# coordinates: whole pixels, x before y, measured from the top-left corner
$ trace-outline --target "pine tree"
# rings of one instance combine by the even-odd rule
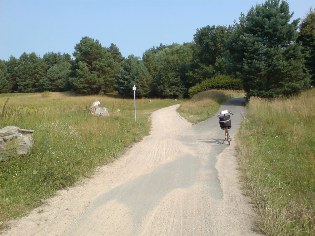
[[[251,8],[247,15],[242,15],[234,33],[237,37],[232,46],[230,46],[238,55],[233,55],[238,61],[234,62],[241,65],[240,71],[240,75],[243,80],[245,90],[248,96],[255,96],[272,98],[279,96],[290,96],[298,93],[304,88],[308,86],[309,80],[308,76],[305,72],[304,58],[301,45],[296,41],[298,34],[297,28],[299,20],[295,20],[291,21],[293,14],[290,13],[287,1],[273,0],[267,0],[264,4]]]
[[[0,60],[0,93],[7,93],[11,92],[11,87],[9,82],[9,78],[7,70],[7,67],[4,61]]]
[[[136,93],[137,97],[147,97],[150,91],[151,77],[149,73],[142,60],[132,55],[123,61],[122,66],[116,80],[115,84],[115,88],[121,96],[126,97],[132,97],[133,93],[132,88],[135,84],[137,88]]]
[[[45,76],[47,69],[47,67],[44,61],[38,56],[34,53],[26,54],[28,53],[23,53],[20,57],[18,61],[17,66],[15,69],[17,78],[16,79],[17,87],[17,91],[20,92],[27,92],[25,93],[34,92],[38,92],[42,91],[40,85],[40,80],[42,80]]]
[[[300,31],[298,39],[298,41],[302,43],[303,47],[303,52],[305,53],[306,57],[306,66],[309,71],[310,75],[311,75],[312,85],[315,85],[315,10],[313,9],[314,10],[311,9],[310,11],[302,22],[300,26]]]
[[[119,71],[121,60],[119,50],[113,43],[110,48],[103,47],[98,40],[95,40],[88,37],[83,37],[81,41],[75,46],[75,51],[73,54],[75,58],[75,74],[70,83],[75,91],[80,88],[85,88],[80,92],[97,93],[105,93],[114,91],[114,87],[115,79]],[[79,86],[77,81],[80,81],[87,84]],[[88,89],[88,86],[91,86],[91,89]],[[78,80],[74,80],[74,78],[78,78]],[[85,78],[81,76],[88,76]]]

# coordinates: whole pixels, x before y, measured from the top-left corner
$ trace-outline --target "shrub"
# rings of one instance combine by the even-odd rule
[[[242,81],[240,79],[236,79],[229,76],[223,75],[219,75],[209,79],[208,79],[194,86],[189,89],[189,96],[191,97],[196,94],[200,92],[212,89],[217,89],[236,90],[241,90],[243,89],[242,85]]]

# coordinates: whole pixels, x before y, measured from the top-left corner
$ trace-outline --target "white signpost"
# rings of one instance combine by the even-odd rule
[[[134,108],[135,120],[136,122],[136,94],[135,96],[136,92],[136,87],[134,84],[133,88],[134,96]]]

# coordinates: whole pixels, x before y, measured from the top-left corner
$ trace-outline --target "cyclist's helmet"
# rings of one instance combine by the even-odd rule
[[[223,110],[219,113],[222,115],[228,114],[230,112],[227,110]]]

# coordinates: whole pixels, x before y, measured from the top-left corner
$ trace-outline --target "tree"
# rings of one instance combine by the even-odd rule
[[[80,94],[88,95],[91,94],[98,94],[101,89],[101,82],[100,80],[95,73],[93,73],[89,70],[89,66],[84,62],[79,61],[77,65],[78,68],[77,68],[75,72],[76,76],[75,78],[70,78],[69,82],[72,84],[72,87],[74,91]]]
[[[124,59],[120,51],[119,52],[119,48],[116,45],[112,43],[108,49],[108,50],[112,56],[115,62],[118,63],[122,63],[122,62]]]
[[[4,61],[0,60],[0,93],[7,93],[11,92],[11,87],[9,82],[9,78],[7,70],[7,67]]]
[[[115,78],[119,71],[120,66],[119,49],[112,44],[110,49],[104,47],[100,44],[98,40],[95,40],[88,37],[84,37],[75,47],[75,51],[73,54],[75,58],[74,75],[70,83],[75,91],[80,88],[86,88],[88,84],[94,88],[92,89],[83,89],[85,94],[88,91],[94,93],[107,92],[111,92],[114,90],[114,86]],[[81,86],[77,86],[79,81],[86,84]],[[84,75],[89,76],[84,79]],[[78,81],[75,81],[75,78],[78,78]],[[96,84],[90,84],[94,82]]]
[[[291,21],[292,15],[289,10],[289,6],[286,1],[274,0],[268,0],[263,4],[251,8],[247,15],[241,15],[239,24],[238,24],[233,36],[235,40],[230,48],[235,49],[230,51],[232,54],[236,52],[238,55],[233,55],[236,64],[241,65],[240,71],[240,75],[243,80],[245,90],[248,96],[257,96],[270,98],[280,96],[290,96],[298,93],[309,84],[309,80],[307,74],[305,73],[304,58],[301,45],[295,41],[298,35],[297,28],[299,20],[295,20]]]
[[[104,49],[98,40],[94,40],[94,39],[87,37],[83,37],[80,41],[75,47],[75,50],[73,54],[74,57],[76,62],[85,62],[91,72],[95,70],[95,62],[101,58],[103,58],[102,57],[104,53]]]
[[[41,91],[62,91],[66,90],[66,88],[71,72],[71,68],[72,62],[70,54],[66,54],[56,53],[51,52],[49,53],[44,54],[43,59],[46,65],[47,70],[46,73],[45,77],[40,80],[39,82],[39,86]]]
[[[311,75],[312,84],[315,85],[315,33],[315,10],[313,9],[314,10],[311,9],[304,20],[302,22],[300,26],[300,30],[299,34],[298,41],[302,43],[305,55],[306,55],[306,66],[309,71]]]
[[[57,92],[60,91],[65,91],[71,72],[71,64],[68,62],[58,62],[58,63],[52,66],[48,69],[45,77],[41,80],[40,81],[40,86],[42,91],[53,91]]]
[[[46,72],[47,68],[46,65],[43,60],[34,53],[29,54],[23,53],[20,57],[17,64],[18,64],[15,72],[17,77],[16,79],[17,81],[17,91],[20,92],[25,92],[27,93],[32,92],[36,92],[43,91],[40,89],[40,85],[39,81],[45,77]]]
[[[116,79],[115,88],[121,96],[126,97],[132,97],[133,93],[132,88],[135,84],[137,88],[136,93],[137,97],[148,97],[150,90],[151,76],[144,64],[142,60],[137,57],[131,55],[123,61],[120,71]]]
[[[71,56],[68,54],[67,53],[63,54],[59,53],[50,52],[43,55],[43,59],[46,64],[48,68],[50,68],[56,65],[56,64],[66,62],[71,63],[72,61]]]
[[[212,78],[214,75],[221,74],[225,73],[225,65],[223,62],[223,58],[226,51],[226,42],[230,33],[230,28],[223,26],[207,26],[196,30],[198,31],[196,33],[194,36],[194,62],[192,71],[190,73],[191,78],[195,79],[195,84],[201,82],[206,79]]]
[[[17,69],[19,64],[19,60],[16,58],[12,56],[11,56],[8,61],[5,62],[7,70],[8,76],[8,82],[10,83],[10,87],[12,92],[16,92],[18,90],[17,83],[18,72]]]
[[[153,48],[145,52],[144,56],[144,60],[145,64],[149,71],[152,77],[151,96],[157,97],[168,98],[175,98],[182,97],[188,94],[188,87],[190,86],[190,82],[187,76],[187,73],[190,68],[192,60],[192,48],[191,44],[186,44],[182,45],[172,44],[174,45],[166,46],[162,45],[158,48]]]
[[[96,61],[95,64],[95,70],[94,72],[97,76],[100,79],[101,83],[100,91],[104,93],[112,92],[114,91],[114,87],[115,79],[118,73],[119,73],[120,63],[116,63],[114,59],[111,54],[107,51],[103,54],[103,58]]]

